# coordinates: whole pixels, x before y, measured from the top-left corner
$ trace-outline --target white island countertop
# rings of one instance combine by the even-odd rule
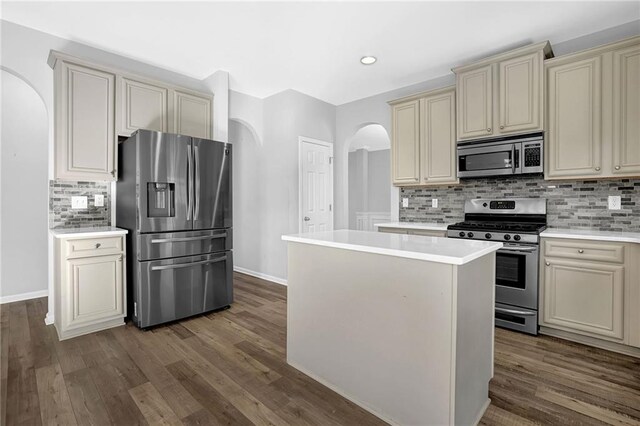
[[[601,231],[600,230],[582,229],[548,228],[540,234],[541,237],[546,238],[557,238],[578,239],[604,241],[624,242],[635,243],[640,243],[640,232]]]
[[[284,241],[294,242],[370,253],[456,265],[462,265],[500,249],[503,245],[502,243],[482,241],[476,241],[435,237],[350,230],[337,230],[333,231],[307,233],[281,236]]]
[[[108,226],[104,227],[94,227],[72,228],[50,229],[49,231],[54,238],[72,238],[95,237],[108,236],[123,235],[129,232],[125,229]]]
[[[376,228],[386,228],[409,229],[418,230],[441,231],[446,231],[449,223],[423,222],[389,222],[387,223],[377,223],[373,225]]]

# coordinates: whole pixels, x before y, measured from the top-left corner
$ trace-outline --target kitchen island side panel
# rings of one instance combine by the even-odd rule
[[[491,253],[466,264],[456,267],[454,272],[457,281],[456,302],[456,328],[455,397],[455,412],[454,416],[456,425],[468,425],[477,424],[490,403],[488,396],[489,381],[493,377],[494,343],[495,267],[495,253]]]
[[[393,424],[451,424],[453,411],[451,390],[455,379],[453,281],[454,265],[291,242],[288,246],[289,263],[287,337],[287,357],[288,363],[383,419]]]

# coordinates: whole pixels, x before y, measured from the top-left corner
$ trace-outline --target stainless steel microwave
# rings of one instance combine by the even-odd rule
[[[479,141],[459,142],[457,146],[458,166],[458,177],[463,178],[542,173],[544,157],[543,152],[543,134],[534,134],[508,138]]]

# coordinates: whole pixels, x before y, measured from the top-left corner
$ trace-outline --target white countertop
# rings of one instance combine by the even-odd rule
[[[640,232],[601,231],[599,230],[579,229],[548,228],[540,234],[541,237],[546,238],[558,238],[581,239],[589,240],[612,241],[621,242],[640,243]]]
[[[377,223],[372,226],[377,227],[406,229],[425,230],[442,231],[446,231],[449,223],[443,223],[411,222],[391,222],[387,223]]]
[[[503,243],[470,240],[452,239],[424,236],[349,230],[330,231],[289,235],[283,235],[282,239],[286,241],[323,246],[413,259],[458,265],[465,264],[497,250],[502,247]]]
[[[93,237],[108,236],[123,235],[128,233],[128,230],[115,227],[86,227],[82,228],[74,228],[52,229],[48,231],[56,238],[70,238]]]

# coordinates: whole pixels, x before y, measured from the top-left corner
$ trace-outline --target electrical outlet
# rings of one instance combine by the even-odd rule
[[[98,194],[94,195],[94,206],[97,207],[103,207],[104,205],[104,196],[101,194]]]
[[[621,208],[621,197],[619,196],[609,196],[608,199],[608,209],[611,210],[620,210]]]
[[[72,196],[71,204],[71,208],[74,209],[86,209],[87,207],[87,197],[85,196]]]
[[[432,208],[437,208],[438,206],[438,199],[432,199]]]
[[[402,206],[406,208],[407,207],[409,206],[409,199],[407,198],[402,198]]]

